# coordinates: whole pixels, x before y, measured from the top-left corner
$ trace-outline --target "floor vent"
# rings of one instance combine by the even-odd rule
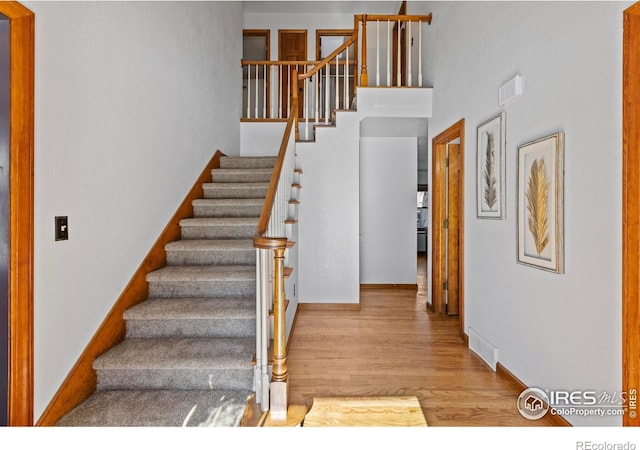
[[[469,327],[469,348],[488,364],[495,373],[496,369],[496,365],[498,361],[498,348],[479,334],[473,329]]]

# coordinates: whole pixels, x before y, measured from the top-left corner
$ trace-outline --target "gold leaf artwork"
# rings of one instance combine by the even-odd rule
[[[527,203],[527,209],[529,214],[528,223],[529,230],[532,234],[538,255],[540,255],[548,244],[548,226],[547,222],[548,196],[550,184],[545,173],[544,159],[536,159],[531,166],[531,168],[526,195]]]

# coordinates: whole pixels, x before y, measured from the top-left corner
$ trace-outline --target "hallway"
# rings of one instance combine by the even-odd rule
[[[310,308],[303,307],[299,310],[295,327],[289,343],[288,367],[292,390],[301,395],[310,403],[314,397],[333,396],[414,395],[418,397],[429,426],[536,426],[551,425],[545,420],[531,421],[523,418],[516,409],[516,401],[520,391],[490,370],[481,359],[467,349],[458,334],[459,324],[457,318],[440,317],[426,311],[426,259],[424,255],[418,259],[418,291],[398,289],[366,289],[361,291],[361,309],[357,311],[314,305]]]

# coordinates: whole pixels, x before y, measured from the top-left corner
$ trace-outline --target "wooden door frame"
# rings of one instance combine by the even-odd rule
[[[458,282],[459,304],[460,333],[463,337],[465,333],[464,322],[464,151],[465,119],[461,119],[453,125],[432,139],[432,176],[431,185],[434,187],[432,195],[432,205],[433,213],[431,226],[432,228],[432,268],[431,305],[426,304],[432,312],[439,314],[445,313],[445,307],[444,303],[435,301],[436,296],[435,291],[436,287],[434,282],[437,272],[443,263],[442,253],[437,251],[435,247],[437,245],[433,236],[435,232],[435,219],[437,216],[436,208],[440,207],[437,199],[439,194],[441,194],[435,168],[442,162],[441,157],[436,151],[436,147],[444,145],[459,138],[460,152],[460,166],[459,177],[460,187],[458,207],[459,209],[459,246],[458,251],[459,275]]]
[[[17,2],[0,2],[0,13],[10,20],[10,124],[9,239],[9,374],[8,421],[10,426],[27,426],[33,424],[33,270],[34,158],[34,50],[35,14]]]
[[[640,323],[640,154],[640,86],[637,75],[640,71],[640,55],[637,50],[640,46],[640,3],[636,3],[624,11],[623,60],[623,171],[622,188],[623,192],[622,233],[622,390],[629,395],[634,390],[640,389],[640,334],[638,330]],[[640,426],[640,418],[635,410],[636,417],[630,417],[629,410],[623,417],[623,426]]]

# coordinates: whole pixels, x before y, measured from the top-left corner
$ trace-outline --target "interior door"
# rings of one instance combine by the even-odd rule
[[[458,257],[459,243],[459,213],[460,189],[459,176],[460,162],[459,158],[460,154],[460,144],[447,144],[447,159],[448,163],[446,168],[447,188],[446,187],[447,205],[446,250],[447,254],[446,261],[446,313],[449,315],[458,315],[459,311],[459,298],[458,294],[459,274],[459,261]]]
[[[279,61],[307,61],[307,30],[279,30],[278,37]],[[289,70],[285,67],[281,69],[282,91],[282,105],[287,105],[289,97]],[[299,81],[298,84],[298,116],[302,119],[304,108],[304,81]],[[304,66],[301,65],[297,67],[299,74],[306,71]]]

